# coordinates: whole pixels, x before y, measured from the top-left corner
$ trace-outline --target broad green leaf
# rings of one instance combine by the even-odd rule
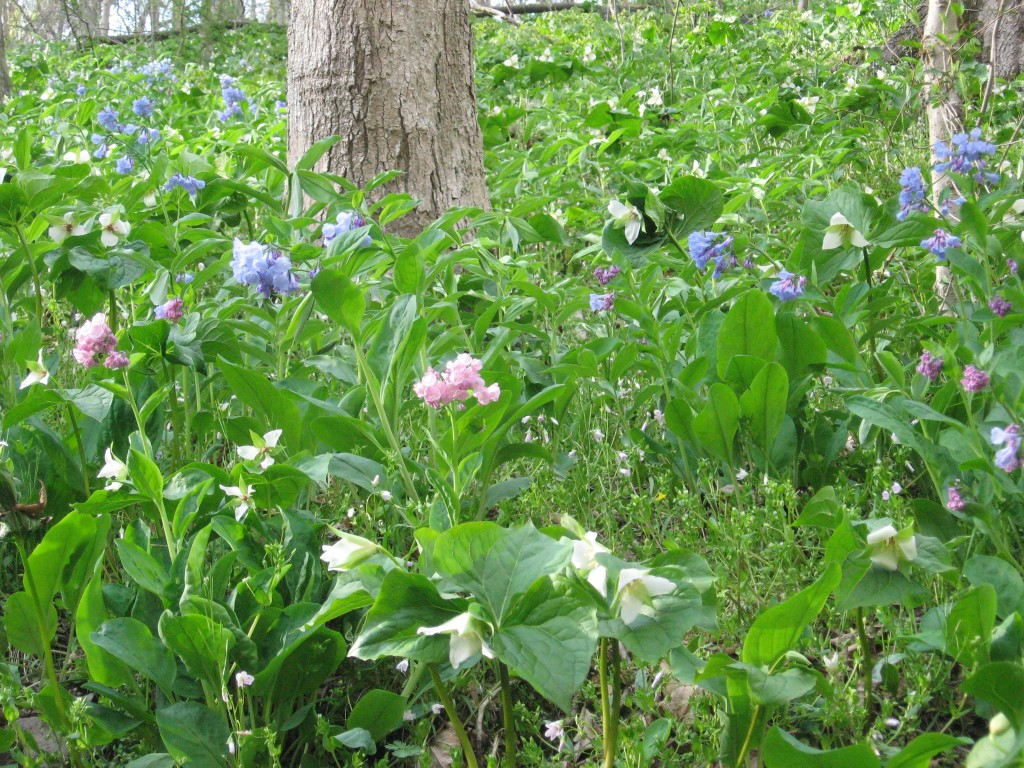
[[[458,589],[470,592],[488,609],[495,622],[500,626],[513,601],[541,577],[555,573],[568,564],[572,554],[572,544],[567,541],[556,541],[541,533],[530,523],[517,528],[504,529],[492,523],[476,522],[458,525],[438,537],[433,554],[433,564],[446,583]]]
[[[1017,611],[1024,616],[1024,581],[1018,571],[1009,563],[999,558],[985,555],[979,555],[970,559],[964,566],[963,574],[972,585],[990,584],[994,589],[997,597],[997,615],[1002,619]]]
[[[107,651],[120,660],[157,684],[166,693],[171,692],[177,672],[174,656],[158,638],[154,637],[148,628],[141,622],[132,618],[125,617],[112,619],[103,623],[90,637],[93,643]]]
[[[983,584],[968,591],[954,603],[946,619],[945,632],[946,652],[966,667],[972,667],[978,663],[988,661],[992,630],[995,625],[997,600],[995,589],[989,584]]]
[[[349,729],[362,728],[368,732],[375,743],[379,743],[389,734],[403,725],[403,717],[408,705],[404,697],[386,690],[374,689],[363,694],[352,710],[345,725]]]
[[[886,768],[930,768],[933,758],[956,747],[971,743],[968,739],[956,737],[941,733],[924,733],[915,738],[887,761]]]
[[[834,563],[827,567],[825,572],[818,581],[784,601],[763,611],[752,624],[744,641],[741,657],[742,662],[755,666],[766,666],[770,668],[787,652],[794,649],[804,630],[819,614],[830,594],[840,584],[841,572],[840,564]]]
[[[160,735],[169,753],[192,768],[223,768],[228,756],[228,740],[232,733],[222,715],[196,702],[181,702],[156,711],[156,720]]]
[[[992,662],[981,666],[960,686],[965,693],[987,702],[992,706],[993,710],[1004,714],[1018,733],[1024,734],[1024,697],[1020,696],[1024,688],[1024,666],[1018,663],[1006,662]]]
[[[365,300],[362,289],[337,269],[325,268],[316,275],[311,284],[312,290],[318,304],[329,318],[342,325],[358,342],[362,333],[362,319],[365,312]]]
[[[767,452],[779,431],[785,416],[789,387],[788,377],[784,368],[776,363],[769,363],[757,374],[748,391],[741,396],[740,402],[744,416],[748,419],[751,435]]]
[[[728,313],[718,334],[717,349],[717,370],[720,377],[724,379],[730,360],[736,355],[748,355],[766,361],[775,360],[778,341],[775,323],[775,312],[771,301],[762,291],[750,290],[737,300]]]
[[[863,742],[853,746],[832,750],[823,751],[807,746],[775,726],[765,738],[763,748],[764,761],[767,768],[880,768],[882,764],[869,743]]]
[[[733,461],[733,444],[738,427],[741,409],[739,401],[731,388],[725,384],[717,383],[710,386],[708,400],[703,410],[693,419],[692,429],[700,447],[712,456],[732,466]]]
[[[496,657],[510,667],[513,673],[529,682],[539,693],[567,712],[571,709],[572,696],[589,674],[597,642],[597,623],[596,610],[592,602],[569,587],[569,582],[557,584],[549,578],[541,578],[513,604],[491,641]]]
[[[228,656],[236,641],[232,633],[227,629],[203,615],[195,614],[177,616],[166,610],[160,617],[158,629],[160,637],[168,648],[182,660],[190,673],[203,683],[205,689],[216,696],[223,689],[224,677],[228,667]]]
[[[9,643],[22,652],[42,658],[57,630],[58,619],[56,610],[52,604],[39,608],[32,595],[25,592],[17,592],[9,596],[4,606],[4,625]]]

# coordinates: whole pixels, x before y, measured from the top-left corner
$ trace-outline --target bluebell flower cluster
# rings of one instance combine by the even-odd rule
[[[933,253],[941,261],[946,260],[946,253],[948,249],[961,247],[962,243],[960,238],[954,235],[950,235],[944,230],[940,228],[936,229],[932,237],[921,241],[920,245]]]
[[[791,273],[786,270],[782,270],[779,275],[779,279],[769,287],[769,291],[781,301],[788,301],[797,299],[803,296],[805,286],[807,281],[806,277]]]
[[[278,114],[282,114],[287,113],[287,102],[283,100],[277,99],[274,104],[275,110]]]
[[[148,96],[143,96],[133,102],[132,110],[135,115],[145,118],[152,116],[155,106],[154,102]]]
[[[714,261],[715,267],[713,274],[713,279],[719,279],[726,269],[736,265],[737,261],[733,251],[734,238],[726,233],[718,233],[706,231],[700,231],[689,234],[688,243],[690,255],[700,271],[704,269],[710,261]]]
[[[139,73],[145,75],[150,85],[162,78],[172,81],[176,81],[176,76],[172,70],[171,60],[167,58],[155,60],[148,63],[139,68]]]
[[[108,106],[103,108],[97,116],[97,122],[105,129],[110,132],[118,132],[122,129],[119,121],[117,111]]]
[[[343,211],[337,214],[336,223],[326,222],[323,226],[322,230],[323,240],[325,245],[329,243],[338,236],[346,232],[365,226],[366,223],[364,218],[354,211]],[[369,245],[369,242],[364,241],[364,245]],[[370,240],[368,235],[366,241]]]
[[[998,173],[985,172],[986,162],[984,158],[995,154],[997,146],[981,139],[981,128],[975,128],[969,133],[960,133],[952,136],[951,147],[940,141],[935,144],[935,155],[939,161],[934,168],[941,172],[953,172],[973,175],[976,182],[987,181],[995,184],[1000,178]]]
[[[131,156],[122,156],[116,160],[116,172],[123,175],[131,173],[134,168],[135,161]]]
[[[292,272],[292,265],[290,259],[279,251],[271,250],[257,242],[244,243],[236,238],[234,242],[231,266],[236,283],[254,286],[261,295],[270,298],[276,294],[285,294],[295,292],[299,287],[298,281]]]
[[[194,200],[199,190],[203,189],[206,185],[204,181],[191,176],[186,176],[179,172],[173,175],[166,183],[164,189],[169,192],[179,187],[186,191],[190,197]]]
[[[242,115],[241,103],[247,100],[247,96],[242,90],[235,85],[235,78],[227,75],[221,75],[220,81],[225,109],[218,114],[218,119],[225,123],[234,118]]]
[[[924,178],[919,167],[911,167],[904,170],[900,177],[901,191],[899,195],[900,211],[897,215],[897,220],[904,221],[910,213],[916,211],[927,212],[929,207],[926,201],[926,190]]]

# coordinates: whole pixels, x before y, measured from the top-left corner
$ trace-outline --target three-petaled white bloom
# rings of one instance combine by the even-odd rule
[[[101,242],[108,247],[112,247],[118,244],[122,238],[127,237],[130,231],[130,225],[127,221],[122,221],[118,212],[111,213],[107,212],[100,215],[99,222],[103,230],[101,237]]]
[[[644,227],[643,218],[637,207],[631,204],[613,200],[608,204],[608,209],[613,218],[613,222],[616,227],[624,227],[626,240],[630,245],[635,242]]]
[[[843,214],[838,212],[830,219],[830,225],[826,228],[822,244],[822,250],[833,250],[852,245],[859,248],[869,247],[869,243],[859,231],[847,220]]]
[[[105,464],[98,473],[97,477],[111,480],[105,485],[105,490],[110,491],[116,491],[120,489],[129,476],[128,467],[113,455],[111,448],[108,447],[105,452]]]
[[[239,479],[239,486],[219,486],[222,491],[228,496],[237,499],[235,511],[235,517],[238,522],[241,522],[252,507],[252,498],[251,491],[243,479]]]
[[[259,467],[264,470],[275,463],[272,453],[277,446],[282,430],[277,428],[261,436],[250,432],[254,445],[241,446],[237,448],[237,453],[243,460],[251,462],[259,460]]]
[[[607,568],[596,561],[596,555],[604,553],[610,553],[610,550],[596,540],[597,532],[587,532],[581,540],[572,541],[573,547],[572,564],[577,570],[586,575],[586,579],[602,596],[607,597]]]
[[[86,234],[88,230],[83,226],[75,222],[73,212],[66,212],[61,223],[55,223],[49,227],[48,232],[52,240],[60,245],[67,236],[80,236]]]
[[[328,571],[344,571],[355,566],[369,558],[379,550],[378,545],[362,537],[340,531],[338,541],[331,545],[323,545],[321,559],[327,563]]]
[[[912,561],[917,557],[917,549],[912,525],[900,532],[890,524],[872,532],[867,535],[868,554],[871,561],[877,565],[889,571],[897,571],[901,560]]]
[[[417,634],[428,636],[446,634],[451,636],[450,643],[449,660],[453,669],[457,669],[467,661],[481,655],[486,658],[493,659],[495,655],[484,640],[485,623],[467,612],[459,615],[444,624],[434,627],[422,627],[417,630]]]
[[[38,355],[37,362],[26,361],[26,366],[29,372],[23,379],[18,390],[26,388],[37,383],[45,386],[49,383],[50,374],[44,363],[42,349],[40,349]]]
[[[652,607],[654,597],[670,594],[676,589],[675,583],[665,578],[651,575],[649,569],[627,568],[620,571],[617,595],[620,617],[625,624],[630,625],[642,614],[645,607]]]

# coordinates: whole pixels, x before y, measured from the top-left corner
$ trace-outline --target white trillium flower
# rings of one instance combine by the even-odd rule
[[[572,541],[573,549],[572,564],[577,570],[586,575],[586,579],[603,597],[607,597],[607,568],[597,562],[596,555],[604,553],[610,553],[610,550],[597,541],[597,532],[587,532],[583,539]]]
[[[48,230],[48,234],[53,241],[58,244],[62,243],[68,236],[80,236],[86,234],[88,230],[83,226],[75,222],[73,212],[69,212],[64,214],[62,222],[51,225]]]
[[[219,486],[222,491],[228,496],[237,499],[235,513],[236,521],[241,522],[252,507],[252,496],[249,488],[243,480],[240,480],[238,486]]]
[[[111,480],[105,485],[105,490],[110,491],[118,491],[128,479],[129,473],[127,466],[113,455],[111,448],[108,447],[105,452],[105,464],[98,473],[96,477]]]
[[[642,216],[635,205],[614,200],[608,204],[608,209],[613,218],[615,227],[624,227],[627,241],[631,246],[635,241],[644,227]]]
[[[48,385],[50,374],[44,363],[43,356],[43,352],[40,348],[36,362],[26,361],[26,366],[30,372],[23,378],[18,390],[24,389],[32,385],[37,384]]]
[[[826,228],[822,244],[822,250],[832,250],[850,246],[861,248],[868,247],[869,243],[859,231],[847,220],[843,214],[838,212],[830,219],[830,225]]]
[[[890,524],[872,532],[867,535],[868,554],[871,561],[877,565],[889,571],[897,571],[900,560],[913,561],[917,556],[917,548],[912,526],[900,531]]]
[[[453,669],[458,669],[463,663],[479,655],[493,660],[494,654],[485,641],[483,634],[486,625],[468,612],[459,615],[444,624],[434,627],[422,627],[417,630],[417,634],[427,636],[433,636],[445,634],[451,635],[449,659]]]
[[[260,437],[254,433],[250,432],[255,445],[237,447],[237,453],[243,460],[251,462],[259,460],[260,469],[265,469],[274,464],[275,460],[271,454],[277,446],[282,430],[278,429],[269,432]]]
[[[651,606],[654,597],[670,594],[676,589],[675,583],[666,578],[650,575],[649,569],[625,568],[620,573],[617,594],[620,617],[624,623],[628,625],[632,624],[643,611],[645,607]]]
[[[119,213],[102,213],[98,219],[103,230],[101,237],[101,242],[108,247],[112,247],[118,244],[122,238],[126,238],[130,231],[130,226],[128,222],[120,220]]]
[[[345,571],[366,560],[378,551],[378,545],[362,537],[346,533],[340,532],[338,541],[331,545],[323,545],[321,559],[327,563],[328,571]]]

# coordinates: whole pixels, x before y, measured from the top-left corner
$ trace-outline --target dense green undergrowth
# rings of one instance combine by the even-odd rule
[[[483,20],[476,25],[480,113],[493,211],[456,209],[410,241],[388,232],[414,201],[381,191],[389,176],[362,189],[313,169],[330,138],[287,167],[284,32],[256,27],[153,46],[31,47],[13,52],[14,95],[0,120],[0,495],[6,656],[0,688],[7,723],[0,739],[15,765],[46,765],[18,717],[37,713],[59,736],[73,765],[171,766],[385,764],[545,764],[841,766],[1018,765],[1024,741],[1020,430],[1024,362],[1019,124],[1024,117],[1020,83],[997,83],[988,113],[977,114],[986,77],[965,40],[956,76],[972,134],[947,140],[947,191],[933,199],[919,63],[884,64],[879,46],[906,16],[896,3],[822,3],[814,12],[691,4],[603,19],[592,13],[545,14],[516,27]],[[936,267],[948,267],[953,286],[946,298],[935,290]]]

